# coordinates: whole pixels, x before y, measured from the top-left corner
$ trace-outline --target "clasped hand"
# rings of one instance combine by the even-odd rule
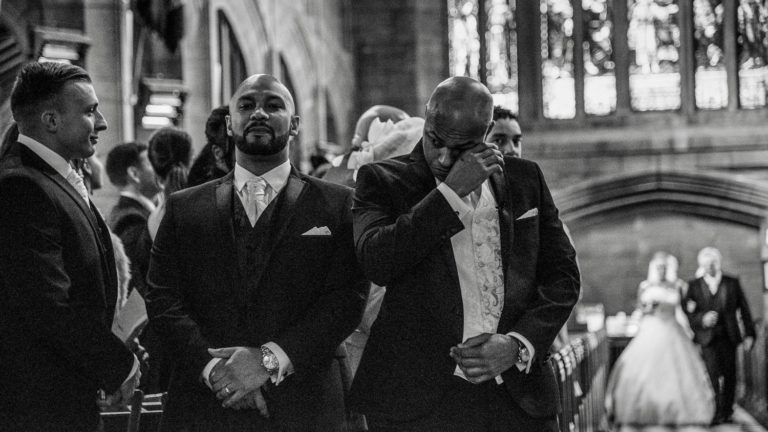
[[[468,339],[462,343],[450,349],[450,355],[461,369],[469,381],[476,384],[490,380],[515,365],[519,348],[519,342],[511,336],[503,334],[496,334],[484,333]]]
[[[213,391],[221,401],[224,408],[242,409],[255,408],[259,410],[262,416],[269,417],[265,399],[260,388],[269,380],[269,375],[261,362],[261,352],[259,348],[247,347],[228,347],[217,349],[209,349],[209,353],[214,357],[222,359],[214,367],[209,375],[209,381]]]
[[[102,410],[106,410],[116,408],[124,408],[131,401],[134,391],[139,384],[142,375],[139,367],[137,368],[133,376],[129,377],[118,390],[111,394],[97,399],[97,406]]]
[[[504,164],[503,155],[495,144],[478,143],[477,145],[463,152],[451,168],[444,182],[449,187],[460,197],[464,197],[476,189],[487,179],[492,175],[498,173],[502,173]]]

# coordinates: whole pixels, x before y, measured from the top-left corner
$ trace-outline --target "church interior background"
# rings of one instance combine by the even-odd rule
[[[448,76],[467,75],[486,83],[496,102],[517,112],[525,135],[524,155],[540,164],[580,256],[585,311],[600,309],[607,316],[634,310],[638,283],[645,278],[650,256],[662,249],[679,258],[681,278],[691,278],[697,266],[696,253],[705,246],[715,246],[724,254],[723,271],[739,275],[755,317],[764,322],[768,251],[768,3],[760,0],[223,0],[1,0],[0,5],[0,128],[10,124],[9,93],[16,73],[23,62],[43,58],[83,65],[91,74],[110,128],[103,133],[98,152],[102,159],[119,142],[147,139],[154,129],[171,124],[190,132],[198,150],[204,143],[203,128],[210,109],[226,103],[240,80],[258,71],[278,76],[295,96],[303,130],[290,151],[293,163],[307,172],[311,155],[331,144],[348,149],[356,117],[373,104],[389,104],[419,117],[433,87]],[[765,342],[760,361],[751,367],[761,383],[749,383],[741,396],[754,399],[756,417],[765,416]],[[94,198],[101,210],[109,210],[117,195],[109,183]]]

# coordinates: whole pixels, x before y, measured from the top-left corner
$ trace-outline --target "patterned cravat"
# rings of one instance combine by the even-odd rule
[[[67,175],[66,179],[75,189],[85,202],[87,205],[89,202],[89,198],[87,189],[84,183],[83,179],[74,169],[70,169]]]
[[[253,226],[255,223],[269,204],[268,190],[269,186],[263,178],[258,177],[247,181],[245,186],[246,211]]]

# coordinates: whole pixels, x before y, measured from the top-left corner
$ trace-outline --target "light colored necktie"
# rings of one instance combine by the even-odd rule
[[[246,181],[246,198],[248,210],[250,212],[255,216],[252,219],[254,224],[269,204],[268,195],[268,185],[263,178],[257,177],[257,178]]]
[[[75,189],[85,202],[87,205],[89,202],[89,198],[87,189],[84,183],[83,178],[73,169],[68,172],[66,179]]]

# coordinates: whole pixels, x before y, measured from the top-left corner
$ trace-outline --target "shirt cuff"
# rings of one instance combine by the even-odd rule
[[[133,378],[140,366],[140,362],[136,356],[137,355],[133,355],[134,360],[132,368],[130,372],[126,378],[123,382],[121,386],[122,387],[131,379]]]
[[[437,189],[445,198],[448,203],[454,211],[459,219],[463,220],[465,215],[471,212],[472,208],[449,187],[444,183],[439,183]]]
[[[202,372],[201,377],[206,386],[210,389],[212,389],[212,385],[210,382],[209,378],[213,368],[220,362],[218,361],[224,360],[221,358],[212,358],[206,365]]]
[[[527,374],[530,370],[533,360],[535,356],[535,350],[531,343],[525,337],[520,334],[516,332],[511,332],[506,335],[508,335],[515,338],[522,343],[527,349],[530,355],[530,357],[527,363],[516,363],[518,370],[523,371]]]
[[[277,357],[279,365],[278,375],[269,377],[276,386],[280,384],[286,376],[287,376],[295,372],[291,361],[283,349],[273,342],[266,342],[263,346],[271,350]]]

